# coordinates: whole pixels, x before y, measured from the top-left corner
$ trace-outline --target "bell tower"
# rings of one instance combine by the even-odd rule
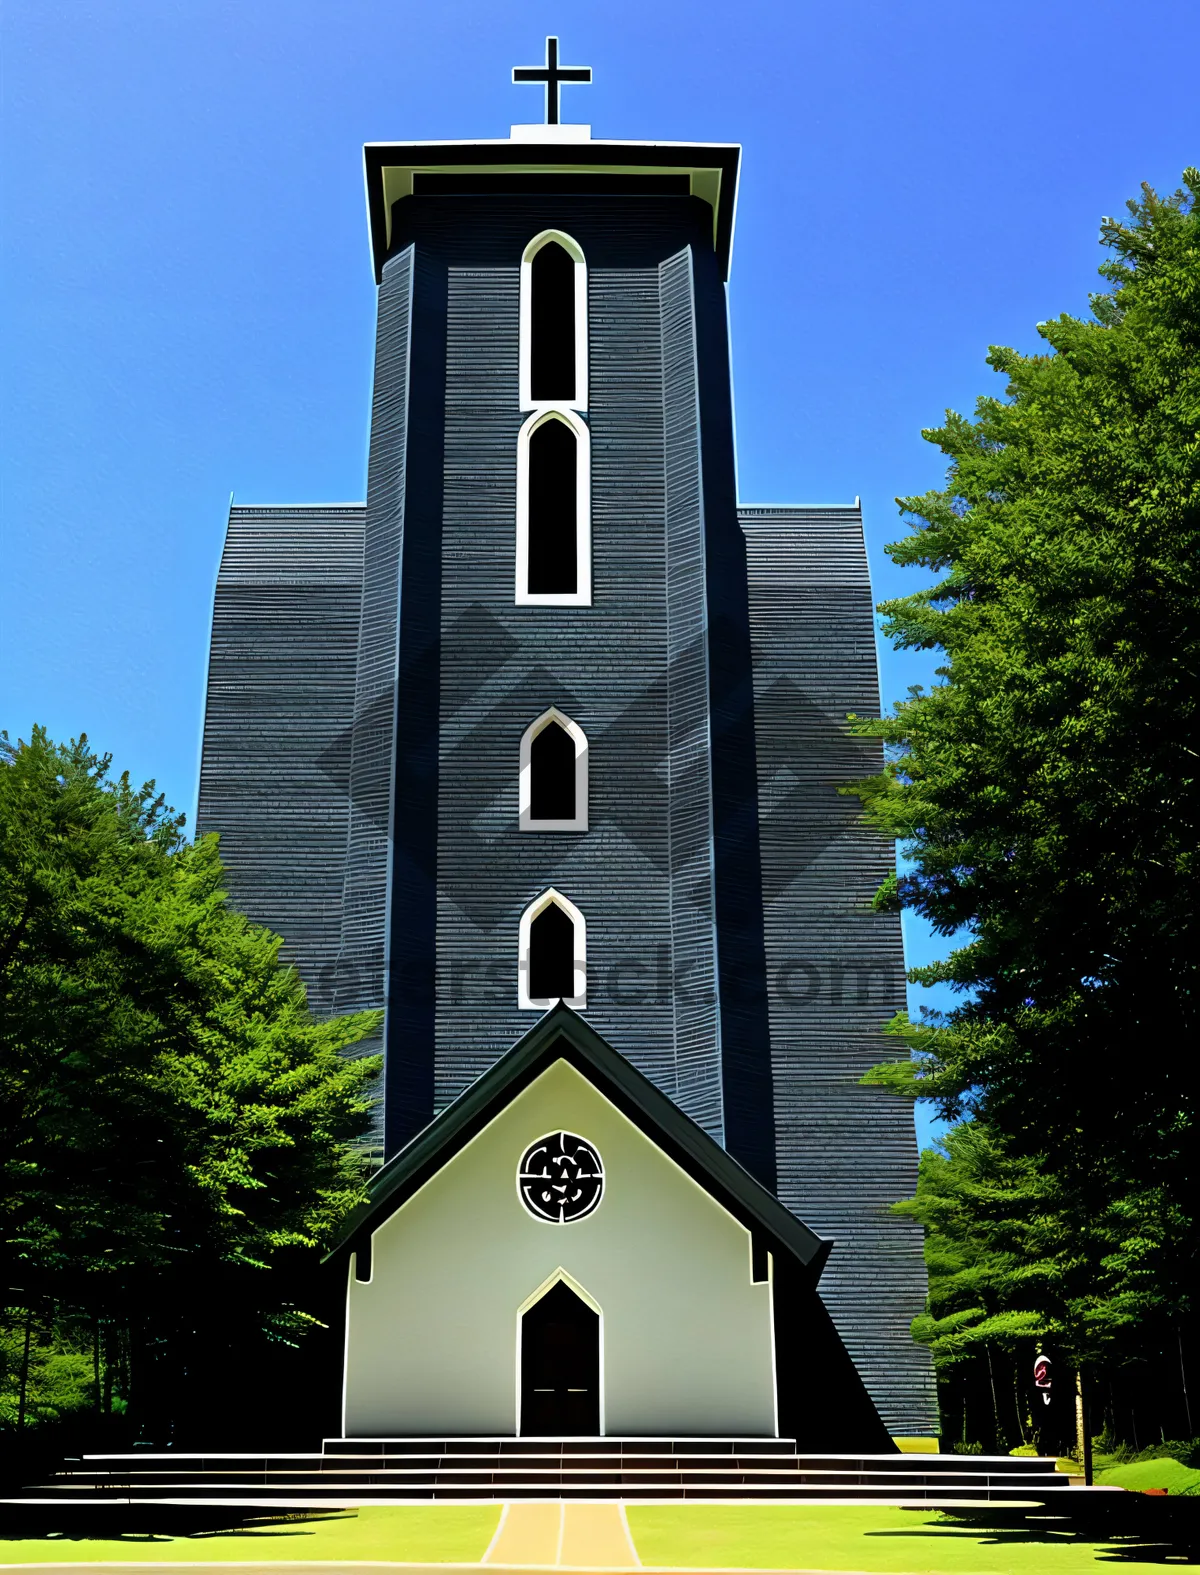
[[[736,512],[725,297],[739,152],[736,147],[606,142],[557,119],[559,82],[586,80],[586,68],[560,68],[553,38],[544,68],[517,68],[514,79],[546,82],[548,120],[501,141],[368,146],[367,191],[380,300],[366,522],[357,712],[378,722],[353,743],[348,891],[374,908],[387,1011],[386,1147],[390,1154],[479,1074],[556,999],[566,999],[768,1186],[776,1176],[758,842],[746,551]],[[349,945],[340,1007],[357,1005],[373,959]],[[353,806],[387,804],[388,835]],[[538,809],[555,779],[568,787],[555,814]],[[567,956],[559,979],[545,961]]]

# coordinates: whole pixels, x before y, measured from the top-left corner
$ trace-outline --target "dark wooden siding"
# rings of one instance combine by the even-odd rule
[[[658,768],[667,756],[663,442],[657,270],[592,269],[589,282],[594,601],[590,608],[515,607],[515,452],[521,420],[517,397],[518,271],[515,263],[505,268],[450,267],[448,314],[438,882],[437,1104],[441,1106],[484,1070],[537,1019],[517,1006],[518,925],[523,908],[552,885],[579,907],[587,922],[589,1020],[673,1096],[678,1086],[669,992],[659,987],[670,957],[667,790]],[[518,744],[527,724],[553,703],[581,725],[589,741],[589,830],[585,833],[520,832],[518,828]]]
[[[706,592],[706,628],[713,819],[713,861],[725,1146],[770,1191],[776,1188],[776,1150],[769,1020],[767,1010],[750,624],[745,543],[737,515],[732,401],[725,292],[712,251],[692,248],[703,485]]]
[[[659,276],[663,370],[664,459],[666,490],[668,656],[667,681],[669,743],[668,764],[672,950],[674,969],[672,999],[681,1106],[723,1144],[725,1130],[718,1000],[714,879],[705,539],[694,284],[691,247],[660,265]]]
[[[412,290],[412,255],[408,251],[389,262],[379,291],[375,382],[368,467],[368,492],[364,518],[364,559],[350,766],[350,808],[348,817],[338,1003],[343,1010],[383,1007],[385,1001],[384,960],[395,749],[396,676],[399,602],[399,569],[403,542],[408,404],[408,372]]]
[[[721,1129],[715,1013],[711,998],[677,1034],[673,986],[681,953],[692,983],[703,998],[715,948],[710,906],[696,922],[694,860],[712,849],[680,843],[683,876],[672,882],[671,782],[694,770],[695,718],[684,715],[670,734],[670,652],[703,640],[704,608],[698,585],[680,582],[668,633],[663,299],[658,267],[704,230],[706,215],[693,199],[501,199],[470,196],[406,198],[395,211],[399,250],[387,269],[414,268],[411,348],[380,330],[375,413],[393,424],[405,383],[408,414],[406,519],[375,535],[373,508],[368,509],[368,587],[376,551],[399,556],[398,662],[401,712],[409,689],[433,701],[398,728],[392,822],[396,836],[391,883],[388,1056],[391,1149],[424,1113],[409,1061],[423,1055],[433,1070],[432,1108],[441,1107],[493,1061],[534,1019],[516,1005],[518,924],[524,907],[550,884],[577,903],[588,921],[589,1018],[712,1131]],[[578,238],[589,260],[594,605],[587,609],[514,606],[515,448],[522,417],[517,400],[518,262],[527,239],[550,225]],[[518,744],[526,725],[551,703],[575,717],[589,738],[590,830],[586,833],[520,833],[517,824]],[[436,864],[436,1014],[425,1040],[417,919],[424,899],[411,877],[421,857]],[[413,604],[440,607],[440,641],[432,668],[413,648]],[[428,479],[428,521],[416,531],[416,465],[438,466],[437,520]],[[683,406],[697,460],[695,390],[688,389]],[[438,564],[413,572],[410,560],[436,543]],[[431,326],[444,325],[444,355],[435,356]],[[430,732],[437,733],[437,763],[423,762]],[[692,502],[690,528],[702,538],[702,514]],[[373,435],[372,484],[384,450]],[[405,1066],[398,1065],[396,1034],[406,1032]],[[430,781],[436,781],[436,809],[424,806]],[[690,904],[678,934],[671,916]]]
[[[285,956],[296,965],[307,984],[311,1006],[320,1013],[334,1009],[336,962],[340,947],[350,765],[349,729],[353,712],[363,560],[363,507],[325,505],[308,508],[231,508],[215,594],[197,815],[199,832],[219,832],[231,899],[243,913],[286,937]]]
[[[741,509],[748,550],[766,936],[780,1198],[815,1231],[836,1244],[821,1281],[821,1294],[890,1431],[900,1434],[931,1432],[936,1413],[928,1353],[910,1339],[910,1320],[924,1308],[925,1280],[920,1227],[888,1213],[889,1204],[914,1192],[917,1160],[911,1107],[883,1091],[857,1086],[867,1067],[902,1052],[879,1029],[905,1002],[904,959],[899,917],[870,912],[870,897],[893,865],[892,848],[859,820],[857,801],[837,794],[837,785],[878,767],[879,746],[848,736],[846,713],[879,714],[872,601],[859,510],[851,509]]]

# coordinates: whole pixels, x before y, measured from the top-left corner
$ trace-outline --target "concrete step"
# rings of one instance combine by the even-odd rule
[[[1051,1459],[1012,1456],[832,1455],[797,1453],[794,1440],[500,1439],[328,1440],[322,1453],[264,1455],[136,1451],[130,1454],[86,1456],[21,1494],[23,1502],[86,1503],[112,1502],[223,1503],[255,1506],[479,1499],[566,1498],[654,1498],[795,1499],[819,1497],[999,1500],[1056,1496],[1070,1487]]]

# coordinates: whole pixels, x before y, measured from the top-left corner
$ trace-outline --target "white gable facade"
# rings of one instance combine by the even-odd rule
[[[561,1283],[591,1311],[598,1346],[599,1434],[610,1436],[778,1436],[771,1254],[755,1269],[750,1231],[569,1061],[557,1058],[547,1066],[370,1231],[369,1278],[360,1280],[362,1245],[349,1258],[342,1430],[347,1437],[530,1436],[529,1372],[522,1376],[525,1318]],[[535,1214],[517,1184],[522,1158],[541,1139],[561,1132],[583,1140],[603,1166],[598,1200],[583,1216],[560,1222]]]

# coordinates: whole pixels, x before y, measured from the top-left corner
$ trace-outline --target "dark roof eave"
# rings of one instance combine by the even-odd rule
[[[642,168],[704,168],[720,171],[720,191],[716,210],[714,244],[723,278],[728,278],[732,246],[740,147],[734,144],[631,143],[604,141],[545,143],[499,140],[482,142],[364,144],[364,164],[373,265],[376,283],[380,282],[388,251],[388,217],[384,202],[382,170],[394,166],[451,168],[458,165],[538,165],[550,172],[562,166],[619,167],[633,171]]]
[[[650,1127],[661,1147],[748,1229],[757,1230],[794,1256],[816,1281],[833,1245],[810,1230],[674,1103],[567,1006],[560,1004],[547,1013],[527,1034],[376,1173],[369,1185],[369,1198],[348,1216],[337,1244],[325,1257],[326,1262],[346,1252],[363,1233],[374,1230],[497,1114],[512,1097],[557,1059],[584,1062],[590,1079],[640,1128]]]

